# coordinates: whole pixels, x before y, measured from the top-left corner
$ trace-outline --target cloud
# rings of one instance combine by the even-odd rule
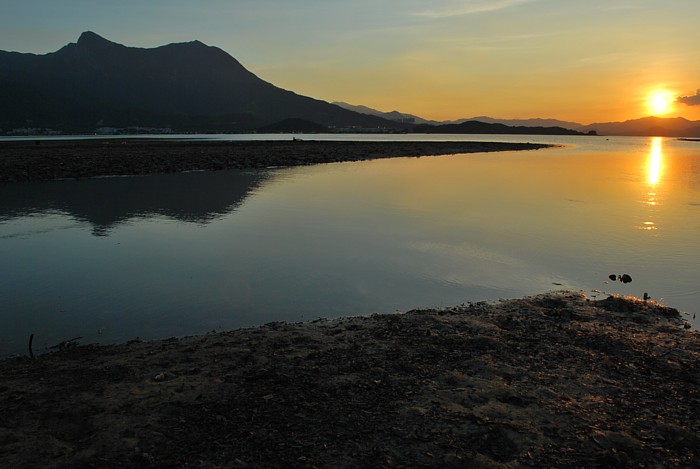
[[[700,89],[698,89],[695,95],[689,96],[681,96],[677,97],[676,101],[683,104],[690,106],[700,105]]]
[[[416,16],[438,19],[459,16],[496,11],[501,10],[522,4],[531,2],[535,0],[463,0],[445,8],[428,10],[422,12],[416,13]]]

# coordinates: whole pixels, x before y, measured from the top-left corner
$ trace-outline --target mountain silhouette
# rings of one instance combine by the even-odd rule
[[[525,119],[502,119],[483,116],[444,121],[428,120],[412,114],[402,113],[398,111],[384,112],[362,105],[354,105],[343,102],[332,102],[335,104],[346,109],[352,110],[356,112],[382,117],[389,120],[400,121],[411,120],[416,124],[429,124],[433,125],[456,124],[461,124],[468,121],[477,121],[492,124],[503,124],[508,126],[531,127],[562,127],[566,129],[579,130],[584,126],[579,123],[554,119],[535,118]]]
[[[427,120],[417,116],[396,111],[384,112],[361,105],[353,105],[342,102],[333,102],[338,106],[358,112],[381,117],[391,120],[412,119],[415,124],[429,124],[433,126],[441,126],[439,130],[417,125],[416,131],[424,132],[467,133],[539,133],[542,129],[562,128],[587,133],[594,132],[600,135],[640,136],[700,137],[700,121],[692,121],[681,117],[665,118],[651,116],[622,122],[608,122],[585,125],[575,122],[548,118],[510,119],[493,118],[488,116],[480,116],[448,121],[437,121]],[[501,124],[516,129],[505,129],[501,127],[480,126],[476,124],[468,124],[464,126],[445,127],[445,125],[460,125],[470,121],[475,121],[486,124]],[[524,127],[536,129],[533,130],[521,129]],[[555,129],[554,133],[562,133]]]
[[[467,121],[478,121],[486,123],[491,123],[502,124],[510,126],[525,127],[562,127],[566,129],[577,130],[577,131],[582,129],[583,125],[575,122],[548,118],[509,119],[503,119],[493,118],[486,116],[478,116],[460,120],[452,123],[461,123]]]
[[[582,130],[594,130],[601,135],[649,136],[688,137],[700,137],[700,121],[691,121],[681,117],[669,118],[653,117],[648,117],[620,122],[594,123],[584,127]]]
[[[337,106],[360,113],[375,116],[394,121],[402,121],[406,122],[411,121],[416,124],[441,124],[447,122],[440,122],[432,120],[428,120],[412,114],[402,113],[398,111],[383,112],[363,105],[354,105],[343,102],[336,101],[331,104],[339,105]]]
[[[478,121],[468,121],[458,124],[429,125],[425,124],[414,126],[414,132],[433,133],[460,134],[510,134],[533,135],[583,135],[581,132],[556,126],[552,127],[541,127],[509,126],[498,123],[486,123]]]
[[[89,31],[82,34],[76,43],[71,43],[52,53],[40,55],[0,51],[0,128],[25,127],[48,127],[66,131],[93,130],[97,127],[149,126],[188,130],[227,131],[250,130],[289,118],[300,118],[327,126],[344,127],[354,126],[399,128],[401,124],[347,110],[323,101],[299,95],[277,87],[259,78],[223,50],[196,41],[166,45],[149,49],[130,47],[115,43]]]

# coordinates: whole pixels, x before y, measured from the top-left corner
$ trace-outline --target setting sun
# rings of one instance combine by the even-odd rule
[[[674,94],[666,90],[653,90],[648,96],[646,103],[647,108],[651,115],[658,116],[667,114],[672,111],[673,104],[675,100]]]

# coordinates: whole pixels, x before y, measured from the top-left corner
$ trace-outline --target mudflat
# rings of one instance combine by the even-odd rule
[[[0,182],[61,179],[116,175],[137,175],[200,170],[243,169],[264,168],[272,166],[292,166],[395,157],[428,156],[465,153],[541,149],[552,145],[526,143],[477,142],[360,142],[338,141],[243,141],[229,142],[207,141],[181,141],[157,139],[102,139],[98,140],[62,140],[0,141]]]
[[[603,467],[694,467],[700,459],[700,335],[685,328],[679,311],[650,302],[616,296],[594,302],[579,292],[555,292],[497,303],[474,303],[443,309],[315,321],[310,323],[273,323],[260,327],[184,338],[101,346],[65,344],[56,352],[32,358],[22,357],[0,360],[0,467]]]

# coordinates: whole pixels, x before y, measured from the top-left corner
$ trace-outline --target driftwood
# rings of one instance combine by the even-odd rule
[[[82,335],[74,338],[63,341],[53,346],[49,347],[51,349],[56,349],[60,351],[73,348],[77,346],[80,339],[82,339]]]
[[[30,335],[28,347],[30,358],[34,358],[32,347],[34,335],[33,333]]]

